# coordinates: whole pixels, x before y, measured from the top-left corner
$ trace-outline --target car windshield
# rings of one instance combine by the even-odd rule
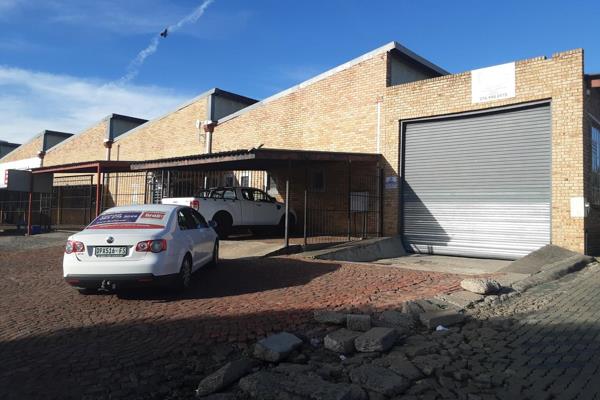
[[[102,214],[89,224],[86,229],[162,229],[166,226],[168,218],[168,213],[163,211],[139,210],[128,210],[116,212],[111,212],[110,210]]]

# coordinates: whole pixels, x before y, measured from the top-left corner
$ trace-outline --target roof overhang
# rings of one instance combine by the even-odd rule
[[[89,161],[87,162],[83,162],[66,164],[35,168],[31,170],[33,174],[54,173],[85,173],[108,172],[125,172],[130,171],[130,161]]]
[[[172,158],[133,162],[131,164],[131,170],[148,170],[174,168],[183,169],[228,170],[263,170],[289,166],[290,164],[307,163],[342,162],[358,162],[377,163],[380,158],[380,154],[362,153],[315,151],[305,150],[271,149],[261,148],[259,149],[245,149]]]

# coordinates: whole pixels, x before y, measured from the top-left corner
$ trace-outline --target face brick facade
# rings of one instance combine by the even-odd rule
[[[471,77],[469,72],[410,83],[387,88],[384,99],[385,109],[385,131],[383,143],[383,154],[388,163],[386,175],[396,175],[400,172],[399,155],[400,121],[417,118],[450,114],[550,99],[552,112],[552,243],[579,251],[584,250],[584,218],[570,218],[570,198],[584,196],[584,173],[583,98],[583,50],[575,50],[553,55],[552,59],[538,58],[516,62],[516,96],[509,99],[476,104],[471,104]],[[385,233],[397,233],[399,216],[399,191],[385,191]]]
[[[382,48],[277,95],[220,119],[214,128],[212,152],[255,148],[261,146],[265,148],[376,153],[379,147],[382,158],[379,166],[366,166],[352,172],[357,175],[375,176],[379,167],[385,176],[401,178],[400,139],[401,122],[413,119],[456,114],[540,102],[549,102],[551,106],[552,152],[551,157],[552,197],[551,201],[552,243],[578,251],[584,251],[585,246],[600,251],[600,241],[591,238],[600,236],[600,213],[593,207],[588,218],[571,218],[570,199],[580,197],[589,198],[589,173],[591,166],[590,113],[600,120],[600,89],[593,89],[587,96],[583,64],[583,50],[573,50],[555,54],[550,58],[541,57],[515,62],[516,94],[511,98],[474,104],[471,100],[471,72],[440,76],[425,65],[421,78],[434,77],[396,85],[391,73],[398,68],[392,48]],[[141,125],[116,139],[112,148],[111,159],[134,161],[205,154],[205,138],[196,125],[196,121],[210,119],[209,99],[205,93],[171,113]],[[44,166],[84,161],[105,159],[105,149],[101,145],[107,129],[104,121],[48,152],[44,161]],[[400,189],[384,190],[383,233],[388,236],[401,232]],[[337,187],[336,178],[345,179],[344,168],[338,165],[324,171],[332,188]],[[294,171],[293,191],[301,192],[304,172]],[[274,176],[284,176],[286,171],[272,171]],[[297,209],[301,205],[296,198],[291,204]]]
[[[125,160],[130,161],[156,159],[204,153],[205,145],[199,134],[199,130],[196,126],[196,120],[205,120],[207,116],[207,97],[201,97],[165,116],[148,122],[118,138],[113,145],[112,160]]]
[[[103,141],[106,136],[108,121],[105,119],[93,126],[63,142],[46,153],[43,162],[43,166],[50,166],[87,161],[105,160],[106,156],[106,150],[103,145]]]
[[[35,137],[26,143],[13,150],[0,160],[0,163],[10,162],[15,161],[37,157],[39,152],[42,148],[43,139],[43,135],[40,134]]]

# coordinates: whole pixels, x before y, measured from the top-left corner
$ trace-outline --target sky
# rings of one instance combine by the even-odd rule
[[[201,93],[215,87],[258,99],[265,98],[394,40],[452,73],[540,56],[550,57],[555,52],[576,48],[585,48],[585,73],[600,72],[600,37],[597,22],[600,12],[600,1],[557,0],[447,1],[261,0],[0,0],[0,140],[23,143],[44,129],[78,133],[112,112],[144,118],[154,118]],[[157,35],[167,26],[171,33],[164,39]]]

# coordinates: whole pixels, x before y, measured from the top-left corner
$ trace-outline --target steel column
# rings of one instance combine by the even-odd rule
[[[100,213],[100,207],[101,195],[100,190],[101,186],[100,182],[101,174],[101,168],[99,164],[98,163],[96,174],[96,197],[95,218],[96,216],[97,218]]]

